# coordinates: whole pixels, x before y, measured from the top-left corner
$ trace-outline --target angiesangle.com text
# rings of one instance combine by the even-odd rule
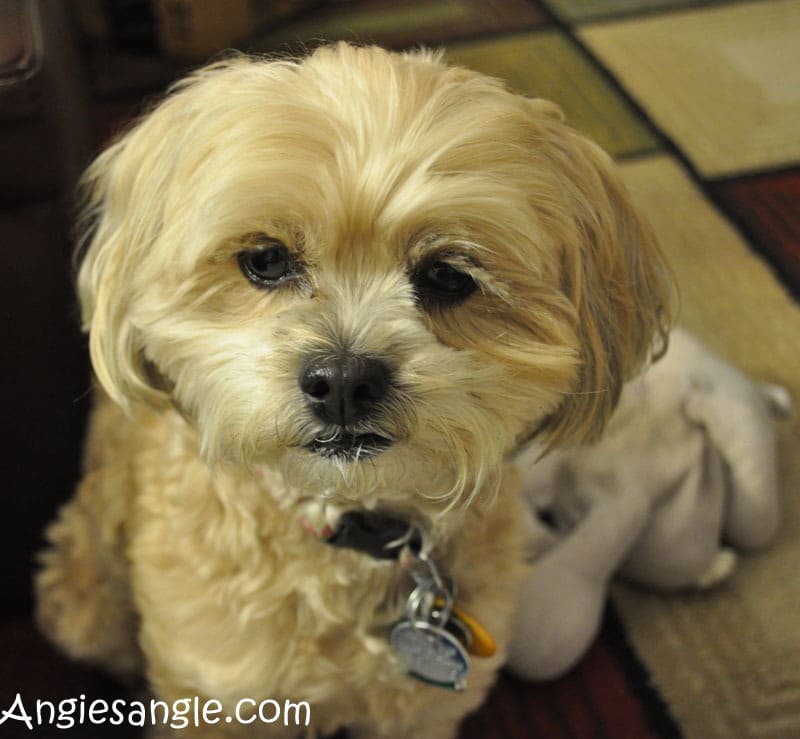
[[[88,699],[86,695],[54,701],[38,699],[28,701],[19,692],[8,708],[0,709],[0,725],[13,722],[32,731],[40,726],[53,726],[65,730],[87,725],[130,726],[138,727],[165,726],[178,730],[210,724],[235,723],[244,725],[275,724],[286,726],[308,726],[311,719],[310,704],[305,701],[294,702],[287,699],[282,702],[272,699],[255,700],[250,698],[239,699],[230,711],[226,711],[220,701],[195,697],[166,701],[156,699],[144,700],[123,700]]]

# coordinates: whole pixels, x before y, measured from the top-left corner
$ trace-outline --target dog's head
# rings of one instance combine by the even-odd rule
[[[78,285],[96,374],[106,391],[121,404],[172,402],[197,427],[206,457],[253,469],[263,466],[310,493],[459,500],[492,481],[505,455],[534,433],[554,444],[584,439],[599,431],[616,403],[623,381],[643,363],[667,317],[667,279],[651,234],[633,212],[610,160],[599,148],[566,126],[553,105],[511,94],[496,80],[444,65],[432,53],[392,54],[379,49],[339,45],[319,50],[299,63],[236,58],[207,67],[176,86],[164,102],[96,160],[86,176],[89,230]]]

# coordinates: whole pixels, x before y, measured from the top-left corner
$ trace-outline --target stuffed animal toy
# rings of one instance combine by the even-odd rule
[[[531,553],[536,563],[522,590],[518,625],[509,652],[509,666],[524,678],[549,679],[564,673],[579,660],[598,632],[609,581],[616,573],[630,582],[662,590],[710,587],[728,578],[735,571],[737,552],[761,549],[774,538],[780,519],[776,438],[772,418],[790,413],[792,403],[784,387],[753,383],[738,370],[718,358],[685,330],[675,329],[666,355],[625,387],[619,405],[599,443],[557,451],[539,460],[542,449],[530,448],[517,458],[533,514],[530,524]]]

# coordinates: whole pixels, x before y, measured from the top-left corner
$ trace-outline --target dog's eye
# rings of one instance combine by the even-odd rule
[[[474,279],[468,274],[443,261],[434,261],[419,267],[411,277],[416,291],[423,304],[430,303],[437,305],[455,305],[467,299],[478,287]]]
[[[257,286],[267,288],[275,286],[286,278],[294,275],[302,270],[292,257],[285,245],[276,241],[271,241],[264,245],[239,252],[237,257],[240,269],[247,278]]]

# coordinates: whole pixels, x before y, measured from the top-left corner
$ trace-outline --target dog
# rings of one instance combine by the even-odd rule
[[[525,504],[509,456],[532,440],[550,449],[596,437],[616,405],[621,387],[665,341],[670,317],[670,276],[648,226],[637,216],[608,155],[565,123],[555,104],[513,94],[498,80],[445,64],[435,51],[393,52],[338,43],[292,61],[233,56],[195,72],[94,161],[84,178],[85,201],[78,289],[98,391],[86,445],[83,481],[50,528],[37,579],[38,620],[46,634],[70,656],[127,675],[145,674],[153,693],[165,701],[194,696],[217,700],[230,713],[241,698],[309,701],[314,732],[329,733],[346,726],[353,737],[452,737],[464,716],[480,705],[505,657],[525,562]],[[442,639],[448,614],[459,614],[460,642],[488,633],[497,647],[471,659],[468,676],[440,681],[426,672],[440,657],[414,641],[428,624],[431,638]],[[253,726],[231,721],[193,728],[198,736],[253,736]],[[275,723],[261,727],[267,736],[294,736],[298,729]]]

